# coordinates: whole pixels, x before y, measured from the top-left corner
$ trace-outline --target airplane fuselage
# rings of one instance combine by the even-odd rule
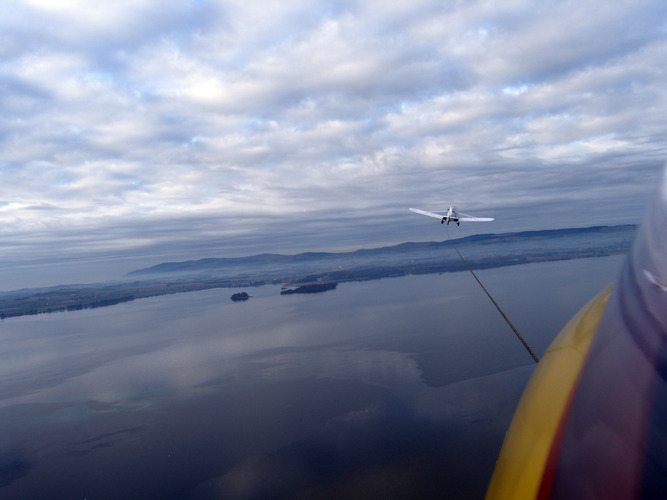
[[[446,221],[448,226],[450,222],[456,222],[457,226],[460,226],[460,222],[453,207],[449,206],[447,213],[442,219],[440,224],[444,224]]]

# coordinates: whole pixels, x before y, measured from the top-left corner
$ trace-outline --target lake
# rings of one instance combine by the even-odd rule
[[[482,498],[515,406],[535,363],[468,272],[416,276],[340,284],[336,290],[318,294],[281,296],[278,285],[246,289],[253,297],[246,302],[231,302],[232,289],[220,289],[151,298],[99,309],[7,319],[0,322],[0,498],[168,498],[191,499],[224,498]],[[534,264],[477,271],[479,277],[538,356],[577,310],[615,278],[624,257],[609,257]]]

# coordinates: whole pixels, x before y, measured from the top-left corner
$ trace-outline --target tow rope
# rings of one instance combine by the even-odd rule
[[[498,304],[496,302],[488,291],[468,264],[457,248],[454,245],[453,247],[461,260],[483,290],[497,309],[524,347],[528,352],[536,363],[539,363],[539,358],[535,354],[527,343],[514,326]],[[448,237],[449,239],[449,231],[447,231]]]

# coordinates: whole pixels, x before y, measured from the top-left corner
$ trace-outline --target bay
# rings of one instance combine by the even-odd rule
[[[502,440],[522,390],[535,364],[469,273],[446,273],[340,284],[336,290],[320,294],[280,296],[278,286],[248,289],[252,299],[236,304],[228,299],[235,290],[221,289],[152,298],[99,309],[8,319],[0,323],[0,497],[14,498],[483,498]],[[623,256],[524,265],[477,271],[479,277],[536,353],[541,354],[569,318],[617,275]]]

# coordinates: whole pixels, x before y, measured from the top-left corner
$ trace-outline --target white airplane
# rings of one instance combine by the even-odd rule
[[[451,205],[447,211],[447,215],[443,215],[435,213],[414,208],[409,208],[410,211],[423,215],[439,219],[443,223],[447,222],[447,226],[451,222],[455,222],[459,227],[461,222],[486,222],[493,221],[495,218],[480,218],[457,212]]]

